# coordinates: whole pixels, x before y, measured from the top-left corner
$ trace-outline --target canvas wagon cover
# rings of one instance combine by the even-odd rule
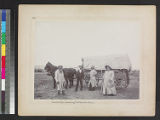
[[[92,66],[96,66],[94,67],[98,70],[104,70],[106,65],[108,65],[113,69],[124,69],[131,70],[131,63],[129,58],[128,55],[109,55],[107,56],[97,56],[83,57],[82,59],[83,65],[85,69],[90,69],[91,67]]]

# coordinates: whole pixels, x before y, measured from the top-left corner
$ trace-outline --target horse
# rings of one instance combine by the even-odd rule
[[[66,87],[65,85],[66,90],[68,87],[68,85],[70,89],[73,85],[73,80],[76,73],[76,70],[73,68],[63,68],[64,75],[66,82]],[[55,73],[55,71],[59,68],[57,66],[53,65],[49,62],[48,62],[45,67],[44,69],[53,77],[53,88],[56,88]]]

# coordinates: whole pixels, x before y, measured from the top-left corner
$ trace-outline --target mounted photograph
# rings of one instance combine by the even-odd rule
[[[19,78],[18,82],[19,92],[19,115],[66,116],[153,116],[155,112],[155,45],[156,47],[155,38],[155,6],[136,6],[124,5],[120,6],[108,5],[19,5],[19,12]],[[86,108],[86,112],[82,110]],[[67,111],[62,111],[67,108]],[[23,104],[25,104],[25,110]]]

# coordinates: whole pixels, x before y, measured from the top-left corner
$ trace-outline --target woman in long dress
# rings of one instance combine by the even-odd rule
[[[103,95],[116,95],[117,94],[115,85],[114,81],[115,81],[114,75],[114,71],[112,70],[110,66],[106,65],[108,66],[105,66],[106,71],[105,72],[103,78],[102,89]]]
[[[93,90],[94,91],[97,86],[97,83],[96,78],[97,72],[94,67],[94,66],[91,67],[90,76],[90,80],[88,86],[89,84],[89,90]]]

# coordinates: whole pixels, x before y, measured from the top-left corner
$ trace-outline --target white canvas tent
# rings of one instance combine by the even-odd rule
[[[108,65],[113,69],[126,69],[130,71],[131,69],[131,63],[129,58],[128,55],[110,55],[106,56],[96,56],[86,57],[82,58],[82,63],[85,69],[90,69],[91,67],[92,66],[96,66],[94,67],[98,70],[105,70],[105,66]]]

